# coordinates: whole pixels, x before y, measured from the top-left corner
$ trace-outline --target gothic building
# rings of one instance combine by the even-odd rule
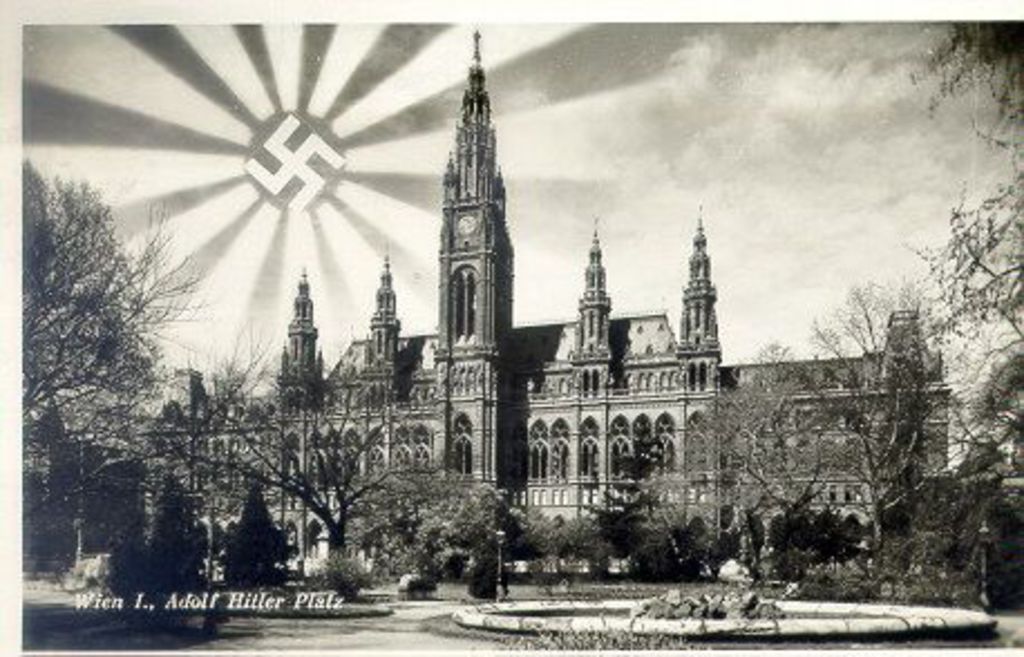
[[[688,278],[681,282],[682,311],[676,325],[665,313],[614,315],[597,231],[587,255],[581,258],[580,298],[574,320],[518,327],[513,320],[514,249],[509,232],[504,188],[478,36],[451,153],[444,171],[439,248],[437,332],[418,336],[401,333],[400,299],[393,286],[390,263],[385,259],[367,338],[353,341],[326,377],[317,349],[309,282],[302,275],[280,371],[286,406],[302,387],[287,382],[322,384],[346,405],[332,411],[344,426],[344,441],[377,436],[364,458],[366,469],[429,463],[502,490],[514,506],[539,508],[545,515],[570,517],[601,503],[634,475],[630,468],[643,449],[659,471],[679,474],[679,494],[703,515],[720,514],[724,503],[719,486],[720,460],[694,428],[722,391],[758,379],[763,366],[723,366],[708,240],[699,217],[689,254]],[[827,486],[823,502],[853,508],[865,500],[859,484],[838,475]],[[813,364],[817,370],[828,370],[825,362]],[[913,324],[906,316],[896,325]],[[866,355],[865,367],[877,361]]]

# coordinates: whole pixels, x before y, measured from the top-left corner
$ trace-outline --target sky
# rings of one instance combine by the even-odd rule
[[[990,100],[982,90],[929,109],[936,81],[921,77],[928,54],[945,35],[941,24],[802,24],[482,25],[482,56],[495,115],[499,159],[508,189],[508,216],[515,252],[515,320],[517,324],[574,319],[593,229],[600,231],[614,313],[665,310],[676,327],[697,218],[702,215],[717,289],[720,335],[726,363],[748,361],[768,342],[780,342],[807,356],[811,323],[842,302],[852,284],[897,282],[927,273],[918,251],[942,245],[951,209],[963,199],[981,198],[1009,166],[976,136],[974,126],[991,116]],[[168,359],[173,365],[214,361],[246,340],[276,349],[283,345],[298,277],[308,271],[325,360],[333,363],[350,341],[367,335],[382,258],[390,256],[404,334],[435,330],[441,173],[453,142],[458,103],[472,51],[472,25],[362,25],[302,26],[181,26],[177,28],[29,27],[24,31],[25,157],[45,175],[89,182],[111,206],[127,249],[137,249],[152,233],[151,216],[162,216],[173,260],[187,259],[202,276],[190,314],[164,331]],[[296,112],[345,158],[344,170],[309,206],[284,213],[282,202],[246,174],[244,166],[284,112]]]

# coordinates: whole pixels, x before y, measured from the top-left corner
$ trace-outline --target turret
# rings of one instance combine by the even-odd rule
[[[718,337],[718,328],[716,308],[717,292],[711,280],[711,262],[707,250],[707,244],[701,212],[693,242],[692,252],[689,261],[689,279],[683,292],[682,316],[680,322],[679,356],[682,360],[684,378],[689,389],[695,391],[716,389],[718,382],[718,366],[721,360],[721,349]]]

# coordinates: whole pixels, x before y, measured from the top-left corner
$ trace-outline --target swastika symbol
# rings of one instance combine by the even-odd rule
[[[292,178],[297,178],[304,184],[288,204],[289,210],[302,210],[311,202],[324,186],[324,179],[308,165],[311,156],[318,155],[334,169],[342,167],[345,159],[319,136],[311,132],[296,150],[292,151],[286,146],[286,142],[300,126],[299,120],[293,114],[288,114],[269,138],[263,143],[263,148],[276,158],[281,165],[276,172],[272,173],[261,163],[252,157],[245,164],[245,170],[261,185],[273,195],[279,194]]]

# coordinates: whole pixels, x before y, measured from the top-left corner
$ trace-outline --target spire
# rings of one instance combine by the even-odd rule
[[[396,348],[398,334],[400,327],[396,312],[396,296],[393,290],[389,256],[386,252],[380,277],[380,285],[376,293],[376,308],[371,321],[371,330],[373,338],[373,360],[379,363],[388,363],[392,361]]]
[[[701,205],[696,232],[693,241],[693,250],[690,260],[690,277],[691,285],[694,281],[705,280],[710,280],[710,259],[707,254],[707,239],[704,231],[702,211]]]
[[[294,301],[294,313],[293,324],[297,322],[308,322],[312,325],[313,315],[313,304],[310,295],[310,287],[307,274],[305,268],[303,268],[298,285],[298,291]]]
[[[607,354],[608,340],[608,317],[611,305],[606,289],[606,273],[602,261],[602,253],[598,231],[599,220],[595,216],[592,242],[589,254],[589,262],[585,272],[585,288],[579,303],[579,321],[577,329],[576,356],[593,355],[603,357]]]
[[[314,365],[318,332],[314,322],[314,305],[310,295],[310,286],[306,270],[303,268],[297,287],[298,291],[294,300],[294,314],[288,328],[289,340],[282,358],[283,370],[292,369],[303,372],[311,372]]]
[[[703,251],[707,241],[704,231],[703,220],[703,206],[702,203],[699,207],[697,228],[694,239],[694,244],[697,249]]]
[[[717,319],[715,308],[717,297],[715,287],[711,281],[711,262],[707,250],[707,240],[704,229],[703,218],[703,206],[699,205],[696,231],[693,240],[693,249],[689,261],[689,280],[683,291],[683,312],[681,320],[681,340],[680,347],[684,350],[718,350]]]
[[[380,285],[378,289],[376,298],[377,304],[375,318],[388,319],[394,317],[395,305],[395,295],[392,286],[392,276],[390,269],[389,254],[385,254],[382,271],[380,277]]]
[[[463,109],[464,123],[475,117],[479,123],[489,123],[490,113],[489,99],[485,86],[486,76],[481,62],[480,49],[480,34],[478,30],[474,34],[474,45],[473,62],[469,69],[468,80],[468,87],[465,92],[463,100]]]

